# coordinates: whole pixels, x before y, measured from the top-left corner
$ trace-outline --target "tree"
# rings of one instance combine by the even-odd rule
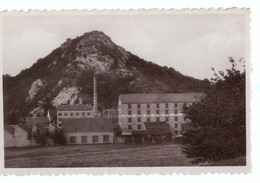
[[[7,115],[7,118],[8,124],[18,124],[18,120],[19,121],[17,116],[15,112],[13,111],[11,112]]]
[[[189,107],[184,107],[184,113],[189,120],[188,128],[183,133],[182,143],[184,144],[183,151],[190,157],[199,157],[216,160],[223,159],[232,158],[246,154],[246,110],[245,106],[246,102],[245,97],[246,96],[245,89],[245,73],[244,64],[242,71],[239,70],[233,58],[230,58],[231,68],[226,70],[226,74],[220,70],[219,74],[214,73],[214,77],[211,81],[211,86],[207,91],[205,96],[200,101],[195,103]],[[241,59],[239,63],[244,62]]]
[[[46,133],[40,131],[40,129],[37,129],[34,133],[33,131],[33,135],[32,135],[35,140],[36,143],[42,145],[46,145],[47,143],[47,137]]]
[[[66,139],[64,134],[62,130],[55,129],[54,133],[50,135],[52,136],[50,136],[52,139],[54,144],[59,145],[65,145],[66,143]]]

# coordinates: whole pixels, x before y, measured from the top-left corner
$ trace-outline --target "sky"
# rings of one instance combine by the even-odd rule
[[[212,67],[218,70],[224,70],[230,67],[228,60],[230,56],[237,60],[241,58],[247,59],[249,50],[248,40],[249,34],[246,19],[244,14],[180,14],[143,15],[125,14],[123,15],[83,15],[73,16],[69,15],[65,16],[7,16],[3,18],[3,73],[14,76],[20,73],[22,69],[28,68],[40,58],[44,58],[53,50],[58,47],[69,38],[74,38],[92,30],[97,30],[102,31],[111,38],[113,42],[145,60],[154,62],[162,66],[172,67],[183,74],[200,79],[210,78],[213,76]]]

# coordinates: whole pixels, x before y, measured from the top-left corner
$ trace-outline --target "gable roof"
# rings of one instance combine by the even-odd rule
[[[168,124],[165,122],[145,122],[144,125],[145,123],[145,127],[148,134],[154,135],[159,134],[157,135],[162,134],[169,134],[171,133],[170,129],[169,124]]]
[[[29,126],[25,124],[19,123],[21,124],[19,124],[16,126],[22,129],[28,133],[31,133],[32,129],[31,126]]]
[[[57,111],[81,111],[92,110],[92,106],[84,104],[81,104],[77,105],[58,105],[57,107]]]
[[[32,126],[36,123],[40,126],[45,126],[49,124],[49,120],[48,117],[26,117],[26,125],[31,126]]]
[[[55,109],[51,109],[47,112],[49,113],[50,121],[51,121],[55,118],[57,114],[57,110]]]
[[[92,132],[113,132],[113,123],[111,119],[105,118],[62,118],[62,129],[64,132],[65,133],[73,133]]]
[[[15,131],[15,128],[14,127],[10,125],[6,125],[5,127],[4,125],[4,130],[8,132],[13,135]]]
[[[134,104],[147,103],[169,103],[188,102],[194,102],[198,100],[203,96],[205,96],[205,94],[201,93],[175,93],[157,94],[150,94],[147,93],[143,94],[120,94],[119,98],[120,98],[122,103],[125,104],[136,103]]]

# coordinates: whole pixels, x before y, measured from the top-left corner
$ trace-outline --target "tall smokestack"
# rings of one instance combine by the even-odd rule
[[[93,91],[94,89],[93,98],[93,114],[95,118],[97,115],[97,89],[96,78],[94,75],[93,80]]]

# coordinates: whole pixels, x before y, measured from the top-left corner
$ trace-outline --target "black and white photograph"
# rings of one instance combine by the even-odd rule
[[[20,12],[2,14],[3,102],[3,122],[1,127],[4,134],[4,168],[75,168],[120,167],[235,167],[247,168],[250,166],[249,157],[249,75],[250,49],[249,16],[250,12],[246,9],[232,9],[219,11],[155,11],[100,11],[75,13],[69,12]]]

